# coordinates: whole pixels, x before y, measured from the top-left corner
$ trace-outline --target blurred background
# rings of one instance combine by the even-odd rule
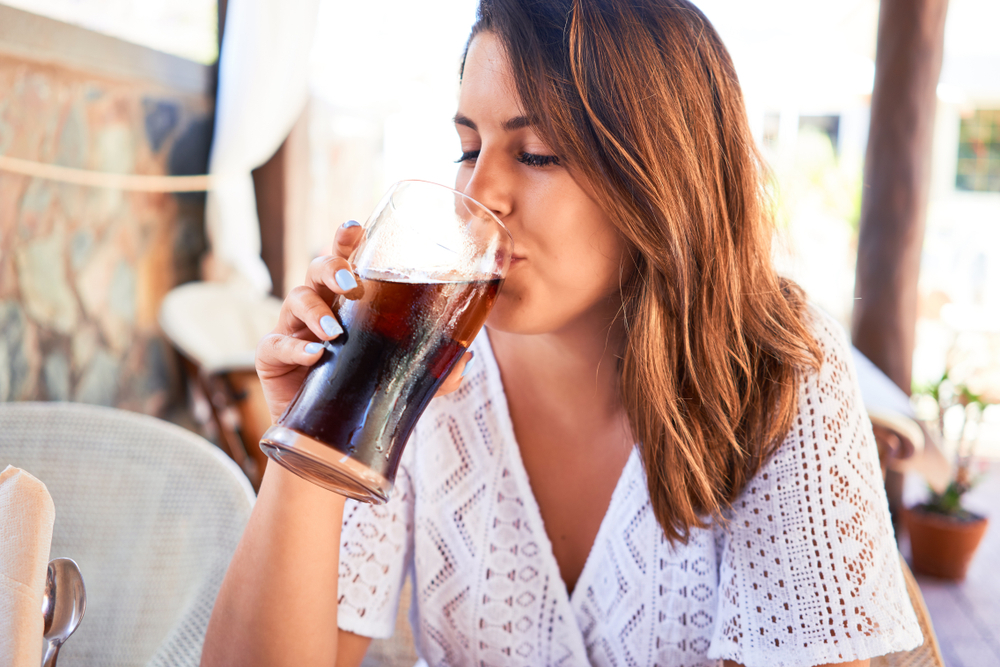
[[[289,168],[295,172],[294,217],[284,216],[281,261],[270,264],[278,295],[300,281],[307,261],[324,250],[341,220],[366,216],[389,184],[403,177],[453,183],[458,145],[450,119],[456,105],[459,58],[475,13],[475,0],[436,0],[430,5],[397,0],[368,3],[322,0],[308,64],[308,101],[286,144],[296,145]],[[781,234],[775,255],[783,272],[797,280],[815,301],[849,328],[854,292],[854,273],[879,9],[878,0],[851,0],[839,3],[774,0],[750,4],[729,0],[704,0],[698,3],[717,27],[734,58],[744,90],[751,126],[774,174]],[[913,380],[918,386],[940,378],[956,331],[1000,328],[1000,75],[1000,43],[994,32],[1000,21],[1000,4],[991,0],[952,0],[949,5],[935,121],[932,183],[920,273],[920,308]],[[7,5],[179,57],[210,69],[219,53],[217,0],[7,0]],[[88,112],[95,89],[72,87],[47,93],[81,96],[55,119],[36,117],[60,143],[58,159],[70,165],[73,141],[78,151],[98,150],[105,165],[136,166],[134,139],[92,126],[105,121]],[[142,96],[144,133],[154,149],[176,140],[186,109],[147,93]],[[20,92],[5,91],[0,150],[10,152],[16,95],[42,95],[43,90],[27,90],[42,81],[29,77],[16,80]],[[12,387],[9,378],[0,383],[0,398],[24,397],[25,387]],[[81,258],[90,242],[77,235],[67,249]],[[21,203],[21,218],[44,205],[31,195]],[[37,374],[43,366],[73,366],[68,363],[36,360],[29,364]],[[39,393],[53,393],[40,375],[31,382]],[[117,290],[128,291],[136,279],[123,279]],[[174,152],[174,161],[199,159]],[[35,182],[29,195],[48,188]],[[211,99],[198,112],[208,117]],[[109,387],[103,399],[121,395]]]
[[[854,294],[854,269],[879,7],[877,0],[851,0],[841,3],[770,0],[750,5],[732,0],[704,0],[698,3],[720,31],[736,62],[753,131],[774,172],[782,238],[778,254],[781,269],[802,284],[815,301],[848,326]],[[300,174],[306,179],[299,217],[285,222],[295,242],[284,247],[284,275],[274,282],[283,290],[299,281],[304,264],[328,244],[333,230],[342,219],[365,216],[389,184],[401,178],[421,178],[451,184],[458,146],[450,120],[457,99],[457,64],[475,13],[475,0],[437,0],[431,5],[396,0],[368,3],[322,0],[308,67],[309,103],[294,131],[306,136]],[[1000,326],[1000,285],[1000,91],[1000,43],[994,32],[1000,21],[1000,4],[989,0],[952,0],[949,5],[935,125],[932,187],[920,277],[920,325],[913,381],[924,384],[941,376],[949,327]],[[218,2],[212,0],[9,0],[5,4],[209,66],[218,58]]]
[[[363,220],[392,182],[413,177],[452,185],[460,149],[451,121],[457,103],[459,60],[475,15],[476,0],[348,2],[344,0],[302,0],[282,8],[262,0],[5,0],[0,5],[0,402],[36,400],[106,405],[163,417],[201,432],[228,451],[255,484],[265,462],[255,444],[268,422],[251,364],[255,340],[270,327],[279,298],[302,281],[308,261],[327,250],[337,227],[349,218]],[[781,271],[803,286],[812,300],[851,330],[857,302],[855,283],[865,179],[880,11],[879,0],[804,1],[800,0],[694,0],[717,28],[735,60],[754,136],[768,163],[778,226],[774,257]],[[972,441],[978,461],[1000,461],[1000,59],[1000,1],[949,0],[933,113],[929,184],[917,283],[912,375],[887,372],[906,393],[915,392],[912,416],[940,424],[946,457],[955,458]],[[999,621],[975,641],[949,645],[949,665],[1000,662]],[[938,595],[935,622],[959,618],[946,610],[955,595],[974,595],[975,586],[936,593],[925,587],[925,595]],[[222,292],[177,290],[204,281],[230,286]],[[140,175],[136,181],[108,185],[113,175]],[[940,381],[947,370],[953,385],[944,401]],[[971,432],[968,395],[978,407]]]

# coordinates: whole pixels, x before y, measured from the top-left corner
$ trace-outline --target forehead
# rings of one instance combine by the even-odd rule
[[[475,36],[470,44],[466,58],[463,72],[459,103],[459,109],[464,115],[495,116],[505,119],[522,114],[511,69],[498,39],[491,32],[484,32]]]

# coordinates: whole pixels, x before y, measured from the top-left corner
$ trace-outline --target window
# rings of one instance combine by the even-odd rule
[[[1000,109],[993,110],[977,110],[967,117],[960,118],[960,127],[956,184],[956,189],[966,191],[983,191],[1000,192]]]

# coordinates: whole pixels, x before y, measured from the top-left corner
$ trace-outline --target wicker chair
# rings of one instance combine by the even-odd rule
[[[60,653],[59,666],[198,666],[206,627],[221,581],[252,509],[254,494],[243,473],[218,448],[186,430],[154,418],[113,409],[69,403],[0,403],[0,469],[8,463],[24,469],[45,483],[54,501],[56,514],[51,557],[72,557],[82,569],[88,597],[86,617]]]

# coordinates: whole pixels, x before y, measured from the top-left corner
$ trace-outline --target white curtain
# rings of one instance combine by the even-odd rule
[[[262,293],[271,290],[271,279],[260,256],[261,242],[251,171],[268,160],[287,136],[306,103],[308,90],[308,63],[317,21],[319,0],[229,0],[220,59],[219,80],[214,137],[210,161],[210,172],[220,178],[219,186],[208,195],[206,216],[208,238],[215,263]]]

